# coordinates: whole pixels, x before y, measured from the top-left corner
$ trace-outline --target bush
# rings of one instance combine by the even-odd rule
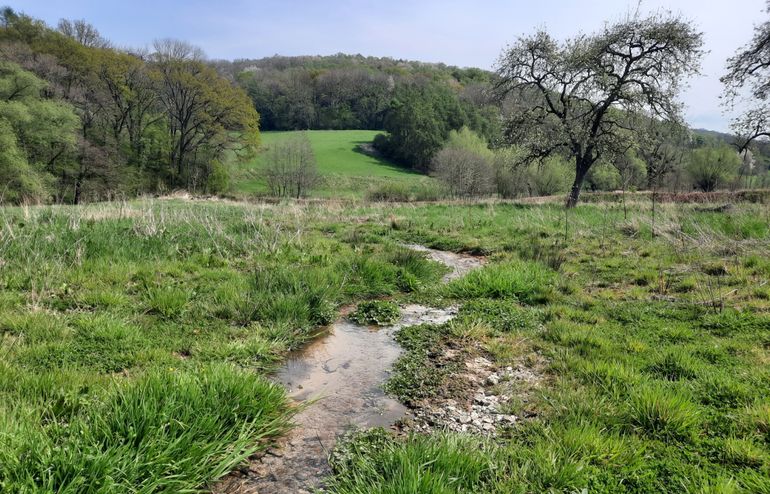
[[[478,197],[491,194],[494,189],[494,171],[489,161],[483,155],[469,150],[449,147],[445,147],[436,154],[431,162],[431,173],[439,180],[447,186],[451,195],[455,197]]]
[[[706,147],[697,149],[692,152],[687,166],[687,170],[693,182],[694,186],[704,192],[710,192],[727,183],[734,175],[740,165],[740,157],[733,149],[726,145],[718,147]]]
[[[537,165],[533,165],[530,170],[530,177],[531,187],[534,195],[539,196],[545,196],[554,195],[568,190],[570,182],[570,174],[574,172],[568,163],[562,158],[555,156],[547,159]]]

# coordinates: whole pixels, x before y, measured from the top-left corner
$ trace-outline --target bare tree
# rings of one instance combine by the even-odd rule
[[[83,19],[75,20],[61,19],[57,27],[59,32],[75,40],[86,47],[99,48],[110,48],[111,44],[108,40],[104,38],[94,26]]]
[[[575,159],[575,178],[566,205],[572,208],[578,201],[583,182],[591,166],[602,157],[608,160],[626,151],[633,136],[627,120],[629,114],[643,111],[672,120],[679,114],[681,105],[676,100],[683,78],[698,72],[702,52],[702,34],[692,28],[687,20],[668,14],[657,14],[646,18],[632,17],[620,22],[606,25],[602,32],[590,35],[579,35],[560,44],[543,31],[521,38],[505,51],[498,63],[498,90],[503,94],[514,92],[518,95],[518,104],[508,126],[508,136],[527,150],[527,159],[537,160],[555,153],[570,154]]]
[[[272,195],[279,197],[292,197],[299,198],[307,194],[319,181],[316,162],[310,141],[304,133],[298,136],[279,141],[271,146],[267,154],[267,165],[265,169],[265,178]]]
[[[448,186],[451,195],[455,197],[477,197],[489,194],[494,190],[495,173],[489,160],[480,154],[471,150],[455,147],[446,147],[437,153],[431,161],[432,174]]]
[[[170,38],[165,38],[153,41],[153,52],[151,57],[155,62],[162,63],[186,61],[193,62],[201,62],[206,59],[204,51],[200,48],[187,42]]]
[[[721,79],[725,87],[724,94],[725,107],[732,109],[737,105],[748,105],[748,109],[732,121],[731,127],[737,135],[736,147],[741,154],[756,139],[770,137],[770,21],[766,21],[755,27],[754,36],[752,40],[727,61],[727,74]],[[770,14],[770,0],[766,11]]]

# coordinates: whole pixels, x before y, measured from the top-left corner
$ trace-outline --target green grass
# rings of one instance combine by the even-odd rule
[[[205,488],[251,454],[266,448],[289,427],[291,411],[282,388],[271,384],[264,377],[281,359],[337,317],[339,306],[367,298],[411,292],[436,283],[444,271],[423,256],[409,254],[393,242],[358,239],[354,242],[342,232],[328,235],[343,216],[330,218],[324,208],[269,207],[211,202],[143,201],[73,207],[0,208],[0,473],[0,492],[122,493],[127,492],[191,492]]]
[[[526,405],[538,418],[521,421],[493,444],[478,437],[458,447],[436,435],[396,439],[375,451],[347,449],[353,460],[335,472],[334,493],[409,491],[393,480],[396,475],[408,480],[408,487],[426,484],[426,492],[635,492],[767,492],[770,485],[770,447],[768,423],[770,304],[761,289],[770,279],[765,253],[770,246],[770,235],[755,219],[768,217],[768,206],[741,204],[728,214],[701,210],[689,205],[664,205],[657,215],[654,238],[646,203],[634,204],[628,221],[619,207],[601,203],[581,206],[571,212],[565,238],[564,212],[558,205],[435,205],[418,208],[401,206],[384,210],[368,223],[355,227],[360,237],[371,231],[440,248],[490,254],[488,266],[434,293],[463,305],[457,320],[445,326],[423,326],[401,330],[397,337],[407,351],[396,365],[388,388],[406,401],[424,399],[452,384],[459,369],[447,369],[439,357],[445,349],[480,348],[501,366],[530,361],[533,353],[547,363],[547,379]],[[450,481],[463,466],[450,464],[440,469],[446,476],[436,483],[436,469],[420,455],[441,443],[441,454],[467,467],[483,463],[488,474],[472,486]],[[519,413],[521,404],[513,403],[511,413]],[[479,452],[469,459],[466,450]]]
[[[337,315],[340,305],[377,299],[461,307],[455,322],[406,328],[396,336],[406,351],[395,367],[388,389],[406,401],[429,399],[463,371],[462,362],[441,361],[446,349],[484,355],[500,366],[539,362],[546,377],[527,400],[508,404],[510,413],[533,412],[494,440],[448,434],[395,438],[383,432],[365,432],[336,451],[330,489],[334,493],[751,492],[770,492],[770,301],[766,289],[770,280],[770,231],[758,220],[770,217],[768,205],[736,204],[727,214],[683,204],[661,204],[653,231],[648,203],[632,203],[628,220],[619,205],[600,203],[581,205],[566,216],[559,205],[292,203],[271,206],[215,201],[162,200],[69,207],[4,208],[0,216],[0,490],[14,492],[186,492],[203,489],[256,449],[263,449],[285,431],[291,416],[282,390],[268,384],[263,376]],[[446,270],[421,254],[404,250],[403,242],[488,255],[487,267],[445,286],[438,282]]]
[[[71,390],[72,384],[46,376],[41,382],[31,383],[30,376],[21,376],[14,402],[4,405],[0,428],[3,446],[0,450],[0,486],[4,492],[183,492],[223,475],[260,447],[260,439],[273,437],[287,430],[287,410],[283,390],[256,375],[225,366],[209,366],[194,370],[157,369],[133,380],[112,383],[94,394],[85,383]]]
[[[361,151],[360,145],[371,143],[378,131],[356,130],[313,130],[306,131],[316,158],[319,172],[322,176],[322,183],[310,194],[315,197],[348,198],[362,198],[369,190],[393,187],[409,191],[420,185],[428,185],[434,183],[432,179],[396,164],[382,157],[372,156]],[[233,191],[237,194],[255,195],[267,193],[266,181],[260,176],[260,169],[265,166],[266,151],[274,143],[298,133],[287,131],[262,132],[262,151],[252,162],[236,165],[232,183]]]

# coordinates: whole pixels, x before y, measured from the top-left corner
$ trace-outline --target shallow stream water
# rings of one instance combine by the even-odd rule
[[[283,443],[252,464],[247,474],[240,477],[232,476],[226,479],[215,492],[221,493],[243,493],[262,494],[309,493],[320,487],[323,479],[331,473],[327,458],[338,437],[352,428],[390,427],[407,413],[407,408],[383,392],[382,386],[389,376],[389,372],[401,351],[394,339],[395,332],[402,327],[429,323],[442,324],[454,317],[457,308],[436,309],[418,305],[407,305],[401,308],[401,317],[395,325],[381,328],[372,328],[353,324],[343,316],[324,334],[288,358],[283,367],[276,373],[275,380],[285,386],[291,398],[297,403],[310,404],[294,417],[295,427]],[[433,250],[421,246],[407,245],[411,249],[426,252],[429,257],[450,267],[452,271],[445,276],[444,282],[456,278],[482,265],[482,258]]]

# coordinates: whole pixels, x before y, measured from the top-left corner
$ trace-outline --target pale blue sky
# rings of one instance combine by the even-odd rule
[[[283,55],[353,53],[491,68],[505,45],[539,27],[544,27],[560,38],[579,32],[596,30],[606,20],[616,19],[638,4],[638,0],[479,0],[475,1],[443,0],[254,0],[154,0],[0,0],[54,26],[61,17],[86,19],[117,45],[137,47],[148,45],[153,39],[167,37],[184,39],[202,47],[210,58],[256,58],[277,54]],[[683,98],[687,106],[686,115],[691,126],[725,131],[728,119],[722,115],[718,99],[721,89],[718,79],[723,71],[725,59],[750,38],[753,25],[765,19],[765,0],[642,0],[642,11],[665,7],[690,19],[705,33],[706,47],[710,52],[704,61],[703,76],[692,80]]]

